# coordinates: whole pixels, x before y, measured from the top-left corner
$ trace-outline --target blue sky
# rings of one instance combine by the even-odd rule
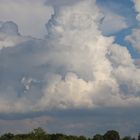
[[[128,44],[125,40],[125,36],[128,36],[126,35],[131,34],[132,29],[138,26],[139,23],[138,22],[136,19],[137,11],[135,10],[133,1],[129,0],[122,0],[124,1],[120,0],[115,1],[113,0],[98,0],[97,3],[99,6],[100,7],[104,9],[107,9],[112,12],[116,13],[124,17],[125,17],[125,19],[128,25],[128,28],[122,30],[116,33],[117,32],[110,34],[106,34],[109,35],[114,35],[116,39],[115,38],[116,43],[120,44],[124,46],[128,46],[127,47],[129,50],[132,56],[132,57],[137,58],[139,58],[140,57],[139,53],[130,45],[132,44]]]
[[[140,120],[139,118],[140,112],[140,43],[139,39],[140,33],[140,11],[139,0],[86,0],[39,0],[0,0],[0,126],[1,132],[5,132],[10,131],[16,133],[29,131],[34,128],[41,127],[51,133],[64,133],[68,134],[92,136],[96,133],[104,134],[108,129],[114,129],[120,132],[121,136],[128,135],[136,136],[140,131]]]

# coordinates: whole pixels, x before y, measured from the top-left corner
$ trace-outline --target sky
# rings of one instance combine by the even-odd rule
[[[7,132],[20,133],[28,132],[37,127],[41,127],[49,133],[60,133],[76,135],[85,135],[90,137],[97,133],[103,134],[108,130],[116,130],[120,132],[121,136],[128,135],[137,136],[140,131],[140,42],[139,38],[140,34],[140,0],[60,0],[0,0],[0,127],[1,133]]]

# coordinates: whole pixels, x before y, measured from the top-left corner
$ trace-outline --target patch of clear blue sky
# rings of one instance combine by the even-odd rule
[[[137,12],[135,10],[134,5],[132,1],[133,0],[97,0],[97,4],[102,8],[105,8],[112,12],[116,13],[126,18],[126,21],[128,25],[128,28],[116,33],[110,35],[112,35],[116,37],[115,42],[119,44],[127,47],[133,58],[140,58],[140,54],[138,54],[138,52],[129,44],[125,41],[125,37],[130,34],[131,34],[132,29],[138,26],[138,21],[136,19]]]

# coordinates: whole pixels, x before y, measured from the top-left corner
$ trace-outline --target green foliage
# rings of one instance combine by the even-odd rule
[[[120,140],[120,137],[118,132],[113,130],[109,130],[111,131],[107,131],[104,135],[103,138],[104,136],[104,140]]]
[[[140,140],[140,134],[139,132],[138,139],[139,140]]]
[[[80,140],[86,140],[86,137],[85,136],[81,136],[77,139]]]
[[[0,139],[1,140],[11,140],[14,136],[14,135],[10,133],[5,133],[7,134],[2,135]]]
[[[129,136],[125,136],[122,140],[131,140],[133,139]]]
[[[41,128],[39,127],[35,129],[30,133],[29,133],[28,137],[31,139],[36,140],[46,140],[47,137],[46,132]]]
[[[92,140],[104,140],[103,136],[99,134],[96,134],[93,138]]]
[[[91,138],[87,138],[84,136],[76,136],[60,134],[47,134],[43,129],[39,127],[39,128],[34,129],[34,130],[27,134],[16,134],[16,135],[9,133],[4,134],[0,136],[0,140],[131,140],[135,140],[135,138],[132,138],[128,136],[124,137],[121,139],[120,138],[119,133],[116,131],[112,130],[108,131],[103,135],[97,134]],[[140,133],[138,136],[138,140],[140,140]]]

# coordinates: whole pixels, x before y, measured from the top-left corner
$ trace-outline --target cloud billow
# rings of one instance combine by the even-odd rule
[[[140,105],[140,98],[139,94],[140,90],[140,69],[136,67],[132,58],[127,48],[114,43],[114,37],[104,37],[99,29],[100,21],[103,16],[97,7],[94,0],[86,0],[71,5],[64,4],[64,6],[59,8],[46,25],[48,32],[45,39],[37,39],[29,37],[24,37],[19,34],[17,26],[13,23],[10,22],[2,23],[0,27],[0,42],[4,44],[0,46],[0,92],[0,113],[23,113],[45,111],[56,109],[91,109],[107,107],[131,107]]]

